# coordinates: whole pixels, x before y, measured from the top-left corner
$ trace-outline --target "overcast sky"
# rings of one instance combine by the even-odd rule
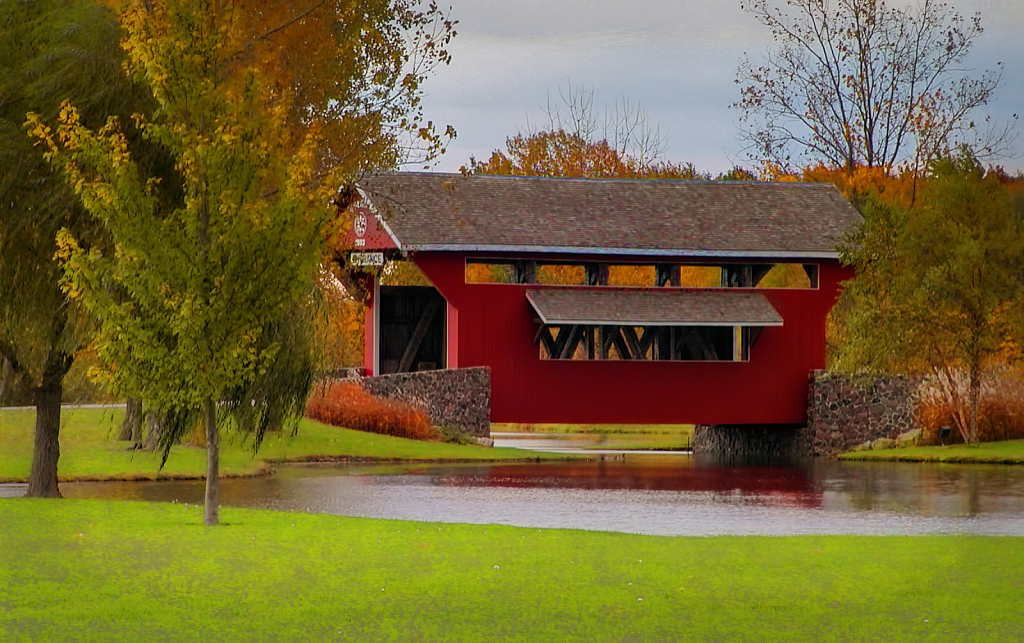
[[[623,98],[642,107],[665,140],[664,160],[693,162],[701,171],[722,172],[736,164],[748,164],[739,135],[737,111],[728,107],[737,100],[736,69],[745,52],[755,61],[772,43],[767,30],[740,9],[738,0],[496,0],[449,0],[458,33],[450,48],[452,65],[439,69],[426,85],[426,116],[442,128],[450,123],[459,133],[436,169],[455,172],[473,156],[485,160],[493,150],[504,147],[505,138],[546,122],[545,105],[569,84],[593,90],[595,108],[612,107]],[[1013,113],[1024,115],[1024,0],[950,0],[950,4],[965,17],[980,11],[984,32],[977,40],[968,66],[980,72],[1002,61],[1005,66],[1004,84],[986,113],[1004,121]],[[1017,158],[1003,161],[1005,168],[1024,170],[1024,131],[1013,148]]]

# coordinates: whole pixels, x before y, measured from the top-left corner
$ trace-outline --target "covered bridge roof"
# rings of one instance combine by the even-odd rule
[[[860,216],[832,184],[556,178],[399,172],[370,176],[359,182],[359,189],[400,250],[528,252],[606,254],[651,256],[835,258],[837,242],[860,221]]]
[[[595,325],[683,326],[782,326],[784,320],[762,293],[713,291],[652,291],[599,289],[554,288],[528,290],[525,295],[545,325],[568,325],[572,324]]]

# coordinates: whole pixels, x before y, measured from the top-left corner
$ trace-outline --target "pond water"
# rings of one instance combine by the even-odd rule
[[[847,463],[825,459],[783,463],[721,461],[693,455],[628,453],[585,462],[457,464],[354,464],[284,465],[270,478],[222,480],[221,498],[224,505],[380,518],[602,530],[666,535],[943,534],[1024,535],[1024,467],[989,465],[952,465],[897,463]],[[60,486],[64,496],[202,503],[203,482],[65,483]],[[3,484],[0,495],[21,495],[23,487]]]

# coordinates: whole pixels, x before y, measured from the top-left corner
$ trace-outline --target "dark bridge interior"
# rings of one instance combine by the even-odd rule
[[[379,292],[380,322],[380,374],[386,374],[446,368],[444,336],[445,301],[436,288],[420,286],[381,286]]]

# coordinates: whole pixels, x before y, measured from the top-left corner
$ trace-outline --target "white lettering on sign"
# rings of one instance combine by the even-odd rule
[[[359,239],[355,239],[355,246],[360,247],[364,247],[366,244],[366,239],[358,238]]]
[[[355,217],[354,224],[354,232],[357,237],[362,237],[366,234],[367,230],[367,218],[364,213],[360,213]]]
[[[378,267],[383,266],[384,262],[384,252],[352,252],[349,257],[349,264],[353,266],[365,267],[369,266]]]

